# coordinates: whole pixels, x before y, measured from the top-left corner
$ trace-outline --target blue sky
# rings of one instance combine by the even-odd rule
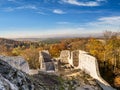
[[[63,36],[68,36],[77,35],[88,34],[101,33],[106,30],[116,31],[120,30],[120,0],[0,0],[0,37],[11,38],[31,37],[44,37]]]

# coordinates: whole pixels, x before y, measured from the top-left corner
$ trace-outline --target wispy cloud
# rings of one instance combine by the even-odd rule
[[[95,0],[99,2],[104,1],[106,2],[108,0]]]
[[[110,17],[102,17],[97,19],[96,21],[87,23],[86,22],[86,26],[94,29],[95,27],[97,31],[99,29],[104,30],[112,30],[116,31],[120,29],[120,16],[112,16]]]
[[[22,5],[24,6],[12,7],[7,7],[2,9],[3,11],[10,12],[15,10],[28,9],[37,10],[37,7],[34,5]]]
[[[36,13],[43,15],[47,15],[47,14],[41,11],[39,11]]]
[[[23,3],[19,0],[8,0],[6,1],[10,2],[18,4],[20,4]]]
[[[81,2],[77,0],[62,0],[62,2],[74,5],[81,6],[100,6],[100,2],[105,1],[107,0],[101,0],[91,1]]]
[[[99,18],[99,22],[100,21],[107,23],[112,24],[120,22],[120,16],[113,16],[111,17],[105,17]]]
[[[58,14],[65,14],[65,12],[60,9],[55,9],[54,8],[53,13]]]
[[[9,0],[7,1],[15,2],[17,0]]]
[[[95,25],[120,25],[120,16],[113,16],[109,17],[103,17],[99,18],[96,22],[89,23],[92,25],[92,24]]]
[[[34,5],[25,5],[23,6],[17,7],[14,9],[36,9],[38,8]]]
[[[112,13],[107,11],[107,10],[71,10],[73,11],[69,11],[67,12],[80,14],[88,13],[89,14],[98,13],[102,14],[100,13]]]
[[[14,8],[10,7],[6,7],[8,8],[3,8],[3,11],[8,12],[14,11]]]
[[[70,22],[62,21],[61,22],[57,22],[57,24],[66,24],[64,25],[68,24],[72,24]]]

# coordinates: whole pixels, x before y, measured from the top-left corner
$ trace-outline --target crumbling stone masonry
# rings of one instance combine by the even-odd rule
[[[70,51],[68,50],[64,50],[62,51],[61,52],[60,57],[60,61],[63,63],[69,63],[70,57]]]
[[[39,54],[39,61],[41,65],[40,64],[40,69],[41,71],[52,72],[57,71],[58,67],[57,69],[57,62],[53,59],[51,57],[48,51],[46,50],[42,50],[44,51],[40,51]]]
[[[71,52],[68,50],[64,50],[66,51],[62,51],[60,57],[60,61],[64,63],[68,63],[76,68],[79,68],[84,71],[91,75],[92,77],[97,78],[98,78],[99,72],[99,71],[96,58],[90,55],[86,52],[85,51],[77,50]]]
[[[78,69],[82,69],[80,70],[84,71],[90,75],[95,79],[98,80],[98,81],[101,86],[102,88],[103,86],[103,90],[113,90],[113,89],[105,80],[104,81],[100,75],[98,65],[96,58],[90,55],[86,52],[85,51],[77,50],[70,52],[69,50],[65,51],[67,50],[63,51],[62,52],[61,54],[63,55],[60,55],[60,58],[61,62],[66,63],[66,62]],[[66,53],[67,51],[67,55]]]

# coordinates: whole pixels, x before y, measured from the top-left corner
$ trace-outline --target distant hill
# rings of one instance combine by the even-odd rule
[[[20,47],[24,46],[27,47],[25,48],[30,47],[30,45],[34,44],[36,46],[40,45],[39,44],[34,42],[26,41],[21,41],[10,39],[0,38],[0,47],[2,50],[2,47],[6,47],[9,51],[10,48],[14,48],[20,46]]]
[[[16,38],[12,40],[20,41],[24,42],[22,41],[27,42],[41,43],[51,44],[55,43],[59,43],[60,41],[61,40],[66,38]]]
[[[35,42],[39,42],[44,39],[38,38],[15,38],[12,40],[21,41],[28,41]]]
[[[84,34],[74,34],[68,35],[70,34],[66,35],[59,35],[59,34],[55,36],[56,35],[50,36],[46,36],[46,35],[43,37],[37,37],[39,38],[34,37],[24,38],[25,37],[21,38],[13,38],[13,40],[21,41],[25,41],[38,42],[45,41],[49,41],[53,40],[51,41],[58,40],[69,38],[85,38],[92,37],[99,38],[103,37],[102,34],[103,33],[92,33],[88,34],[82,33]]]
[[[0,39],[0,45],[9,46],[10,47],[14,47],[20,44],[21,42],[9,39],[1,38]]]

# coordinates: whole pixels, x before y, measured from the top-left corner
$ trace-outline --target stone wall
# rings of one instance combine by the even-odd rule
[[[4,56],[0,55],[0,59],[3,60],[9,64],[13,67],[23,71],[24,72],[28,73],[29,75],[29,66],[27,61],[25,61],[25,59],[23,57],[19,56],[9,57],[11,56]]]
[[[85,51],[77,50],[71,52],[68,50],[63,50],[65,51],[61,51],[60,57],[60,61],[64,63],[68,63],[76,68],[79,68],[84,71],[91,75],[92,77],[97,78],[98,78],[98,74],[100,76],[97,62],[96,58],[90,55],[86,52]]]
[[[68,63],[76,68],[79,68],[84,71],[90,75],[95,78],[98,78],[100,76],[97,62],[96,58],[90,55],[86,52],[85,51],[77,50],[70,52],[69,50],[65,50],[61,52],[60,57],[61,62]]]
[[[72,51],[71,54],[71,58],[73,61],[73,66],[78,67],[79,65],[79,50],[75,50],[77,51]]]
[[[96,78],[98,78],[100,76],[97,62],[96,58],[90,55],[89,55],[85,52],[79,51],[80,55],[79,53],[79,64],[78,68],[82,69],[83,70],[93,77]]]
[[[70,55],[70,51],[68,50],[63,50],[62,52],[61,50],[60,57],[60,61],[63,63],[69,63]]]
[[[98,81],[99,85],[104,89],[102,90],[114,90],[100,75],[98,65],[96,58],[88,54],[87,52],[79,50],[75,50],[77,51],[72,51],[71,54],[70,58],[71,57],[68,61],[70,62],[70,64],[79,69],[80,69],[88,74]]]
[[[46,50],[42,50],[44,51],[40,51],[39,54],[40,70],[43,71],[48,72],[52,72],[56,71],[57,67],[56,66],[56,62],[54,62],[54,61],[51,57],[48,51]]]

